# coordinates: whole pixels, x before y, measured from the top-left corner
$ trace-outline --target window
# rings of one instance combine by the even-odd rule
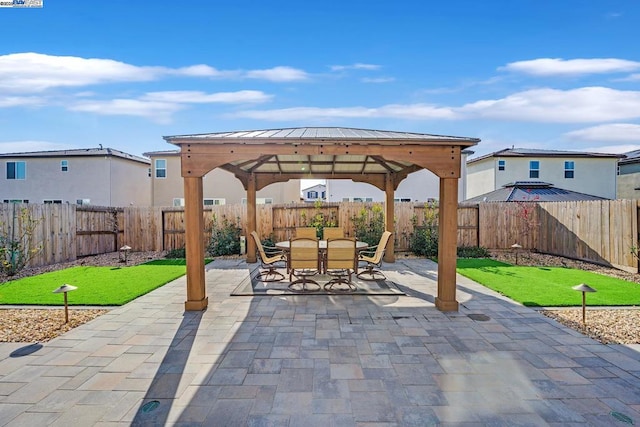
[[[47,204],[62,204],[62,200],[56,199],[46,199],[42,201],[44,202],[42,203]]]
[[[155,162],[155,177],[158,178],[166,178],[166,160],[164,159],[156,159]]]
[[[176,207],[184,207],[185,205],[185,203],[184,198],[174,198],[173,201],[173,206]]]
[[[318,192],[316,191],[309,191],[307,194],[307,198],[310,199],[314,199],[318,198]]]
[[[226,201],[226,199],[222,198],[205,198],[203,201],[203,205],[206,206],[224,205]]]
[[[573,179],[574,177],[574,172],[575,166],[574,161],[565,161],[564,164],[564,177],[567,179]]]
[[[66,160],[61,160],[61,171],[63,172],[67,172],[68,170],[68,161]]]
[[[19,161],[15,162],[6,162],[6,179],[17,180],[22,180],[26,179],[26,166],[24,161]]]
[[[25,203],[25,204],[29,203],[29,200],[25,199],[24,200],[22,199],[5,199],[4,198],[3,203]]]
[[[90,203],[90,199],[77,199],[76,202],[77,205],[89,205]]]
[[[409,198],[394,198],[394,202],[411,202],[411,199]]]
[[[539,162],[540,161],[532,161],[534,160],[530,161],[530,165],[529,170],[530,168],[529,174],[529,178],[539,178],[540,167]]]
[[[501,171],[505,171],[506,161],[504,160],[498,160],[498,170]]]
[[[322,199],[325,199],[326,197],[326,192],[324,191],[322,191],[321,195]]]

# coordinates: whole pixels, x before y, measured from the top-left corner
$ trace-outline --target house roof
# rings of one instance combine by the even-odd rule
[[[620,160],[619,163],[621,164],[636,163],[640,162],[640,150],[632,150],[634,151],[630,151],[623,154],[625,157]]]
[[[161,151],[144,152],[143,155],[147,157],[168,156],[179,156],[181,151],[177,150],[159,150]]]
[[[517,181],[505,185],[501,188],[488,193],[471,198],[464,201],[466,203],[495,202],[506,202],[531,201],[542,202],[565,201],[606,200],[606,198],[554,187],[553,184],[539,181]]]
[[[88,148],[84,149],[57,150],[43,151],[26,152],[8,153],[1,153],[0,158],[42,158],[79,157],[86,157],[111,156],[146,164],[150,164],[150,160],[146,158],[137,156],[114,149],[110,148]]]
[[[553,150],[524,148],[508,148],[468,160],[466,164],[471,164],[488,158],[497,157],[520,157],[524,158],[529,157],[570,157],[574,158],[578,157],[587,158],[621,158],[626,157],[621,154],[601,153],[573,151]]]
[[[303,189],[300,191],[305,192],[314,189],[326,189],[326,185],[324,184],[316,184],[314,185]]]
[[[206,153],[232,154],[250,152],[241,160],[233,160],[218,167],[229,170],[246,181],[250,175],[262,175],[267,180],[288,178],[349,179],[357,180],[366,176],[394,174],[401,179],[410,173],[422,169],[409,159],[387,159],[382,153],[401,148],[403,157],[411,157],[412,147],[419,147],[416,151],[433,148],[433,162],[444,164],[451,160],[451,147],[465,149],[478,143],[479,139],[473,138],[403,132],[337,127],[302,127],[185,135],[165,136],[165,141],[183,147],[182,153],[189,151],[202,157]],[[197,164],[199,160],[194,156],[186,163]],[[189,174],[194,172],[189,166],[185,169]],[[383,185],[379,178],[375,186]],[[251,146],[262,145],[262,150]],[[201,174],[206,171],[197,171]]]

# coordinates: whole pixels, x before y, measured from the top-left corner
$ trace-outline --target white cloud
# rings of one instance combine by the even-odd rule
[[[39,92],[54,87],[63,87],[82,86],[100,83],[124,81],[148,81],[156,78],[166,70],[161,67],[139,67],[108,59],[84,58],[68,56],[54,56],[35,53],[19,53],[0,56],[0,90],[16,92]]]
[[[268,101],[274,96],[268,95],[260,91],[246,90],[233,92],[206,93],[201,91],[173,91],[151,92],[144,95],[141,99],[145,101],[176,102],[174,103],[260,103]]]
[[[583,148],[581,151],[593,152],[598,153],[621,154],[631,151],[634,151],[640,149],[640,145],[628,144],[622,145],[610,145],[590,147]]]
[[[46,141],[30,140],[25,140],[23,141],[14,141],[0,142],[0,153],[11,153],[24,152],[43,151],[60,150],[78,148],[69,144],[59,143]]]
[[[151,81],[170,76],[218,78],[243,78],[262,79],[277,82],[308,80],[307,72],[294,68],[283,66],[265,70],[255,70],[244,72],[237,70],[222,71],[210,66],[202,64],[178,68],[172,68],[160,66],[137,66],[109,59],[49,55],[30,52],[0,55],[0,90],[9,93],[35,93],[58,87],[79,87],[98,84],[121,82],[138,82]]]
[[[566,123],[599,122],[634,119],[640,117],[640,92],[634,91],[623,91],[600,87],[585,87],[567,91],[545,88],[519,92],[498,100],[483,100],[468,104],[455,110],[469,118],[484,118],[519,121],[528,121],[554,123]]]
[[[602,122],[640,118],[640,92],[630,91],[622,91],[600,87],[586,87],[565,91],[546,88],[516,93],[501,99],[483,100],[457,107],[442,106],[425,104],[391,104],[378,107],[337,107],[333,108],[299,107],[269,110],[247,110],[229,115],[229,117],[242,117],[263,120],[292,120],[342,118],[392,118],[414,120],[447,119],[493,119],[511,121],[557,123],[575,123]]]
[[[567,60],[560,58],[541,58],[532,60],[513,62],[499,68],[499,70],[513,71],[536,76],[563,76],[574,75],[597,74],[629,72],[640,69],[640,62],[611,58],[577,59]]]
[[[613,124],[606,124],[577,130],[565,133],[564,136],[573,140],[607,142],[636,142],[640,143],[640,125],[634,124],[617,123]]]
[[[210,77],[214,78],[229,77],[233,77],[239,73],[236,71],[221,71],[207,65],[201,64],[192,66],[177,68],[179,69],[171,70],[167,69],[167,73],[170,74],[195,77]]]
[[[617,81],[640,81],[640,73],[634,73],[624,78],[616,79],[614,80]]]
[[[303,81],[309,78],[308,74],[302,70],[286,66],[279,66],[269,69],[247,71],[244,75],[244,77],[254,79],[259,79],[277,82]]]
[[[182,105],[175,103],[129,99],[112,99],[114,100],[98,101],[100,100],[82,102],[69,107],[70,110],[94,113],[102,115],[117,115],[136,116],[148,118],[159,123],[166,123],[170,122],[172,114],[184,108]]]
[[[306,107],[266,110],[250,110],[229,114],[228,117],[238,117],[272,121],[291,120],[306,120],[340,118],[394,118],[419,120],[434,119],[451,119],[455,118],[455,114],[450,108],[442,108],[424,104],[413,104],[409,105],[391,104],[376,108],[356,107],[324,108]]]
[[[395,81],[395,78],[391,77],[381,77],[377,78],[363,78],[360,80],[364,83],[386,83]]]
[[[14,107],[19,106],[37,106],[45,104],[47,102],[44,98],[32,96],[0,96],[0,108]]]
[[[368,70],[377,70],[381,68],[381,65],[372,64],[358,63],[348,65],[334,65],[330,66],[331,71],[336,71],[355,70],[359,69]]]

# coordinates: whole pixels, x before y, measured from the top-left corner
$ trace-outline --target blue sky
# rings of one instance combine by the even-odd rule
[[[96,147],[100,144],[134,154],[175,148],[161,138],[166,135],[303,126],[339,126],[416,132],[482,138],[474,150],[478,156],[510,146],[619,153],[640,148],[640,2],[633,0],[384,1],[380,0],[142,2],[119,1],[93,2],[45,0],[43,9],[0,8],[0,27],[4,30],[0,53],[0,152]]]

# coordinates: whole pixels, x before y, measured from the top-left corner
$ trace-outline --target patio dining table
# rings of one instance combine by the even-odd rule
[[[327,249],[327,240],[319,240],[318,243],[319,254],[319,258],[321,262],[324,260],[324,255]],[[282,241],[274,243],[276,247],[285,251],[289,251],[290,247],[290,241]],[[356,241],[356,252],[366,249],[369,246],[367,242],[361,241]],[[324,265],[321,270],[324,272]]]

